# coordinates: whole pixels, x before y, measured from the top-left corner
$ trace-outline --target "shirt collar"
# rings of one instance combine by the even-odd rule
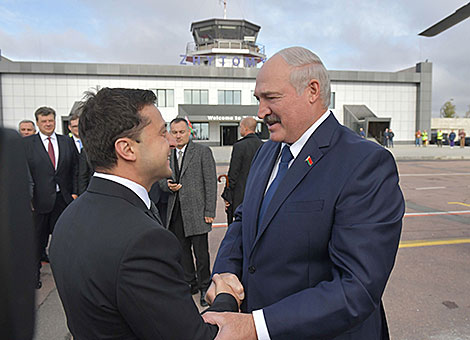
[[[324,113],[323,113],[321,117],[310,126],[298,140],[291,145],[290,146],[290,150],[292,154],[294,159],[299,155],[302,149],[310,137],[323,122],[327,119],[331,112],[331,111],[328,110]],[[285,144],[287,143],[282,143],[281,147],[281,151]]]
[[[44,134],[40,131],[37,133],[39,134],[42,141],[43,141],[47,140],[49,136],[48,136]],[[56,134],[54,131],[51,136],[50,136],[52,141],[53,140],[58,139],[56,138]]]
[[[149,196],[147,190],[141,185],[135,182],[125,178],[119,176],[108,174],[96,172],[92,175],[99,178],[107,179],[120,184],[126,187],[131,190],[144,202],[148,209],[150,209],[151,204]]]
[[[180,149],[176,148],[176,153],[178,154],[179,151],[182,151],[183,155],[184,155],[186,149],[189,143],[185,145],[184,146],[184,147]]]

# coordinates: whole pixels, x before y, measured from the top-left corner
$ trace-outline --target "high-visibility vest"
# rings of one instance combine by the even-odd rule
[[[443,139],[443,135],[442,131],[438,131],[437,134],[437,138],[438,140],[442,140]]]
[[[428,136],[427,132],[423,132],[422,135],[422,137],[423,141],[427,141],[428,137]]]

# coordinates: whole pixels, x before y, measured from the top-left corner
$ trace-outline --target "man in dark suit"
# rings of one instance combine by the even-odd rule
[[[170,166],[173,172],[173,176],[171,180],[161,182],[163,189],[171,191],[168,201],[168,213],[167,218],[169,229],[177,236],[183,250],[182,264],[184,269],[186,280],[191,287],[191,292],[195,294],[200,291],[200,302],[202,306],[207,306],[205,299],[205,294],[210,283],[210,263],[208,247],[208,236],[215,216],[217,188],[217,179],[215,161],[209,147],[190,141],[190,133],[188,122],[181,118],[175,118],[170,124],[170,131],[176,141],[176,149],[171,153]],[[196,271],[194,265],[193,250],[196,261]]]
[[[38,246],[38,273],[37,288],[41,288],[40,274],[41,260],[48,261],[46,250],[49,237],[59,216],[68,204],[77,197],[78,153],[70,138],[55,133],[55,124],[56,113],[54,109],[47,107],[40,107],[35,111],[36,122],[39,130],[38,134],[23,138],[29,168],[33,184],[33,195],[32,200],[33,218]]]
[[[232,151],[228,175],[228,184],[222,195],[226,205],[226,209],[235,212],[236,208],[242,203],[245,190],[246,182],[253,157],[262,143],[259,137],[255,134],[257,122],[253,117],[245,117],[240,123],[240,134],[243,138],[234,143]],[[228,221],[229,225],[233,219]]]
[[[168,133],[160,113],[154,104],[156,99],[153,91],[103,88],[96,94],[89,94],[80,118],[80,135],[90,163],[96,171],[86,192],[68,207],[59,219],[53,234],[50,250],[51,266],[60,298],[66,313],[68,326],[75,340],[94,339],[214,339],[218,328],[204,323],[193,301],[181,267],[181,249],[175,236],[163,227],[147,193],[153,183],[162,178],[171,176],[169,165],[170,147],[174,147],[174,141]],[[238,310],[237,301],[229,294],[217,295],[214,305],[216,310]],[[220,278],[215,276],[216,293],[231,293],[230,289]]]
[[[0,258],[0,327],[2,339],[29,340],[33,339],[35,306],[36,264],[36,257],[28,185],[28,174],[27,163],[22,142],[19,135],[14,131],[1,128],[0,133]]]
[[[205,319],[223,326],[219,339],[294,339],[383,340],[389,338],[386,320],[381,298],[394,263],[401,231],[404,203],[395,162],[392,155],[382,147],[361,138],[357,134],[340,124],[328,109],[330,97],[330,85],[327,71],[318,57],[306,48],[294,47],[280,51],[264,64],[257,76],[255,94],[259,101],[258,116],[264,120],[270,131],[270,140],[262,146],[253,161],[247,183],[251,193],[246,195],[220,247],[213,271],[234,284],[239,280],[245,291],[245,299],[241,309],[248,314],[208,314]],[[209,301],[212,296],[212,287],[207,294]]]

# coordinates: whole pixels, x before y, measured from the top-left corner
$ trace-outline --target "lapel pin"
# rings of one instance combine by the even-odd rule
[[[313,165],[313,161],[311,157],[312,156],[308,156],[305,160],[308,165],[311,166]]]

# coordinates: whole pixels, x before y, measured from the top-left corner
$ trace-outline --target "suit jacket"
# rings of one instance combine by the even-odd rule
[[[23,138],[29,168],[34,185],[32,202],[35,212],[42,214],[51,212],[54,206],[56,195],[56,184],[58,184],[61,192],[66,203],[70,203],[73,199],[71,195],[78,193],[77,185],[78,167],[78,155],[77,150],[71,138],[62,135],[56,134],[59,148],[59,157],[56,171],[52,164],[39,134],[34,135]]]
[[[178,183],[182,184],[182,188],[176,193],[171,192],[168,200],[167,223],[170,223],[176,201],[178,198],[180,203],[185,235],[185,237],[207,233],[211,230],[211,224],[206,223],[204,217],[215,217],[217,188],[217,178],[215,162],[210,148],[205,145],[194,143],[191,140],[187,145],[183,158],[181,171],[177,170],[176,149],[172,151],[172,155],[170,159],[170,166],[173,172],[173,179]],[[168,189],[165,178],[159,183],[166,192]]]
[[[382,294],[394,263],[399,241],[404,211],[404,200],[398,184],[398,176],[395,162],[390,152],[378,145],[365,140],[347,128],[340,125],[332,113],[311,136],[287,172],[257,229],[258,214],[267,184],[281,145],[270,140],[262,146],[255,157],[249,175],[244,200],[220,247],[213,272],[230,272],[239,276],[247,294],[241,310],[250,311],[262,308],[271,339],[314,339],[369,340],[388,339],[388,332],[381,301]]]
[[[182,339],[213,339],[218,328],[204,323],[193,301],[180,264],[181,249],[175,236],[160,224],[138,196],[128,188],[109,180],[93,177],[86,192],[68,206],[59,219],[54,230],[50,250],[50,261],[59,294],[65,310],[69,328],[75,340],[92,339]],[[217,308],[224,310],[237,310],[235,300],[229,295],[220,295],[227,301],[218,302]]]
[[[231,156],[230,165],[228,173],[229,185],[227,189],[222,197],[231,203],[233,211],[242,203],[245,190],[246,182],[251,165],[252,160],[258,149],[262,144],[261,139],[256,134],[251,133],[234,143]]]
[[[0,327],[2,339],[31,340],[34,332],[35,296],[36,273],[37,269],[35,261],[34,240],[29,191],[27,163],[22,140],[16,131],[1,128],[0,133],[0,258]]]
[[[86,191],[87,188],[94,171],[88,162],[85,150],[83,147],[82,149],[78,156],[78,193],[79,195]]]

